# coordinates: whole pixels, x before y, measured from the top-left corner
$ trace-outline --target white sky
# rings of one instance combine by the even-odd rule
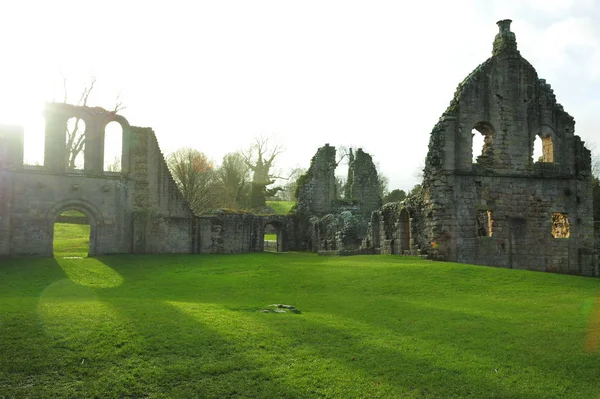
[[[0,68],[0,123],[30,124],[43,100],[62,99],[62,73],[68,78],[70,98],[75,103],[83,85],[93,76],[98,80],[89,104],[112,108],[118,93],[127,108],[121,112],[133,125],[154,127],[163,153],[185,146],[197,148],[219,163],[224,154],[247,147],[257,135],[271,136],[287,149],[277,162],[279,168],[308,167],[312,155],[324,144],[361,147],[372,155],[390,181],[390,188],[410,189],[418,180],[416,173],[423,163],[431,130],[450,101],[458,84],[479,64],[490,56],[498,19],[512,19],[521,54],[535,66],[539,75],[553,85],[558,100],[576,120],[576,133],[600,151],[600,137],[595,129],[600,122],[600,12],[598,1],[553,0],[327,1],[250,0],[190,1],[22,1],[0,0],[3,19],[0,29],[2,64]]]

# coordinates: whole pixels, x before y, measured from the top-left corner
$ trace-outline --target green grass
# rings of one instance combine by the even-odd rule
[[[295,201],[266,201],[267,206],[271,207],[275,212],[277,214],[288,214],[293,206],[295,205]]]
[[[264,240],[267,241],[276,241],[277,239],[277,235],[275,234],[264,234]]]
[[[55,223],[54,226],[54,243],[53,249],[55,257],[60,257],[87,256],[89,249],[90,226],[87,224]],[[79,215],[70,215],[74,217]]]
[[[39,259],[1,260],[0,269],[0,398],[488,398],[599,398],[600,355],[596,347],[600,322],[599,279],[423,261],[413,258],[385,256],[327,257],[295,253],[259,253],[239,255],[130,255],[77,259]],[[277,302],[296,306],[302,314],[265,313],[257,311]]]

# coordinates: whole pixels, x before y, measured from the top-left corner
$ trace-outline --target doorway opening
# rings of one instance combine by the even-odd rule
[[[270,222],[264,225],[264,239],[263,248],[264,252],[283,252],[283,243],[281,231],[281,225],[276,222]]]
[[[76,209],[68,209],[61,212],[57,217],[54,223],[53,230],[53,253],[55,257],[71,258],[87,257],[90,252],[90,243],[91,231],[90,220],[86,214]]]

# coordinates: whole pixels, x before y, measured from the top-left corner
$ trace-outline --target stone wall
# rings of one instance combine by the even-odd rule
[[[351,193],[349,199],[359,204],[362,212],[369,214],[374,210],[382,206],[382,200],[379,194],[379,181],[377,171],[371,156],[359,148],[349,164],[348,182],[349,186],[347,192]]]
[[[164,252],[193,253],[194,229],[195,222],[193,213],[188,206],[171,175],[152,129],[131,127],[131,167],[130,180],[133,187],[132,203],[134,238],[133,253],[159,253]]]
[[[339,199],[335,187],[336,152],[335,148],[327,145],[318,149],[306,174],[299,179],[296,196],[297,202],[295,213],[298,220],[299,249],[314,251],[331,251],[346,252],[359,251],[363,240],[366,234],[371,213],[381,205],[381,200],[379,196],[377,172],[370,155],[360,149],[354,154],[350,150],[349,157],[348,182],[345,192],[350,198]]]
[[[424,226],[424,238],[418,244],[433,256],[448,260],[485,265],[588,275],[594,275],[594,271],[580,262],[579,254],[582,249],[593,247],[593,226],[590,154],[574,131],[574,120],[557,102],[551,87],[543,79],[539,79],[535,70],[518,52],[515,34],[510,31],[510,20],[498,22],[500,30],[494,41],[492,57],[479,66],[460,84],[450,105],[432,131],[423,179],[423,207],[419,216]],[[556,215],[568,225],[568,237],[553,233],[553,219]],[[473,161],[473,136],[480,134],[484,136],[483,152]],[[540,159],[532,159],[535,137],[543,142],[543,154]]]
[[[296,195],[297,202],[296,211],[298,214],[309,215],[324,215],[334,210],[337,196],[335,183],[336,155],[336,149],[328,144],[320,148],[313,157],[308,171],[299,180]]]
[[[282,252],[293,250],[298,250],[296,231],[296,220],[293,216],[275,215],[258,215],[246,213],[219,212],[215,215],[198,217],[198,252],[218,254],[227,253],[237,253],[260,252],[265,251],[264,243],[265,226],[272,225],[278,237],[277,245],[277,251]]]
[[[46,123],[45,165],[37,167],[23,165],[23,128],[11,126],[0,126],[0,256],[52,256],[54,223],[64,210],[78,210],[86,215],[90,225],[90,255],[121,253],[230,253],[263,251],[265,225],[272,224],[278,235],[278,251],[297,249],[296,219],[292,216],[237,214],[221,213],[212,217],[197,217],[192,213],[173,180],[152,129],[131,127],[123,117],[96,107],[78,107],[66,104],[48,104],[45,113]],[[83,170],[71,170],[67,168],[65,146],[66,123],[70,117],[81,117],[85,122],[86,143]],[[123,128],[122,170],[118,173],[104,171],[104,129],[110,121],[118,121]]]

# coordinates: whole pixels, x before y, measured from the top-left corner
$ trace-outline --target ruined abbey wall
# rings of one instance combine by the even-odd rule
[[[272,224],[278,234],[278,251],[297,249],[296,220],[290,216],[278,216],[222,213],[215,216],[201,217],[195,216],[184,200],[171,175],[152,129],[129,126],[125,118],[103,109],[52,103],[46,107],[46,137],[44,166],[23,165],[23,129],[15,126],[0,126],[0,256],[52,256],[54,223],[64,210],[78,210],[86,215],[91,226],[89,255],[99,255],[119,253],[228,253],[264,251],[264,225]],[[77,117],[85,121],[84,169],[68,169],[65,145],[67,119]],[[104,152],[105,126],[112,121],[118,122],[123,129],[121,172],[104,171]]]
[[[539,79],[535,70],[518,52],[514,33],[510,31],[510,21],[501,21],[494,45],[493,56],[473,71],[459,86],[451,104],[432,131],[424,174],[422,215],[427,241],[419,244],[437,258],[475,264],[589,275],[597,273],[580,262],[580,251],[593,246],[593,225],[590,154],[574,131],[574,119],[558,104],[551,88],[543,79]],[[473,137],[479,134],[484,136],[483,152],[473,161]],[[543,149],[541,159],[532,159],[535,137],[542,142]]]
[[[131,207],[133,222],[133,253],[161,253],[165,252],[192,253],[195,222],[193,213],[183,198],[171,175],[152,129],[131,127],[131,171],[129,178],[133,190]]]
[[[359,149],[355,153],[349,151],[348,180],[345,188],[346,198],[340,199],[335,187],[336,149],[327,144],[317,150],[306,174],[299,179],[296,195],[297,202],[296,213],[299,248],[316,252],[326,251],[341,254],[360,253],[364,238],[367,234],[371,213],[382,205],[382,201],[379,195],[379,185],[377,171],[370,155]]]

